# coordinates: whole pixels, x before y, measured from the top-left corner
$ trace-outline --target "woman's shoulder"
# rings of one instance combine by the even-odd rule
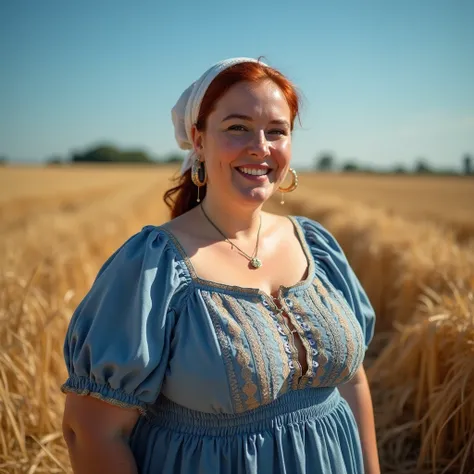
[[[308,246],[312,255],[317,262],[324,262],[344,260],[346,259],[344,252],[341,246],[334,235],[320,222],[306,216],[298,215],[287,216],[296,224],[296,227],[304,241]]]
[[[134,234],[122,243],[105,262],[97,275],[96,280],[100,278],[102,274],[107,273],[109,277],[118,272],[127,274],[130,279],[134,278],[139,279],[145,274],[148,279],[153,273],[154,278],[167,278],[171,280],[181,280],[181,283],[185,284],[188,280],[181,270],[182,266],[182,258],[174,245],[170,234],[163,225],[154,225],[150,224],[142,227],[142,229]]]
[[[124,261],[154,258],[159,258],[160,260],[167,255],[167,250],[171,250],[169,234],[162,225],[157,225],[149,224],[144,226],[137,232],[126,239],[117,249],[111,257],[121,255]]]
[[[293,214],[286,216],[290,219],[297,222],[305,231],[312,230],[314,231],[324,227],[321,223],[307,216],[303,215],[295,215]]]

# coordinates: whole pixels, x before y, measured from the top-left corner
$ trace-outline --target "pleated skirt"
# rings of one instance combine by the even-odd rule
[[[161,396],[151,417],[141,417],[134,429],[130,439],[130,445],[135,457],[140,474],[343,474],[363,474],[363,462],[359,434],[355,419],[349,406],[336,388],[313,388],[286,393],[271,403],[241,414],[214,414],[191,410],[181,406]]]

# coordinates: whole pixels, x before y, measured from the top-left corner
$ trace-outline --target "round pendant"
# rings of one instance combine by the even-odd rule
[[[260,259],[256,257],[252,259],[251,262],[250,261],[252,267],[257,269],[261,267],[262,265],[262,263]]]

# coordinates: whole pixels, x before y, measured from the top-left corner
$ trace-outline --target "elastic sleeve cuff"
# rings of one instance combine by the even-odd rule
[[[61,391],[64,393],[73,393],[84,396],[88,395],[122,408],[134,408],[139,410],[141,414],[145,415],[147,410],[147,404],[141,401],[135,396],[127,393],[120,389],[115,389],[106,384],[102,385],[84,376],[70,376],[61,387]]]

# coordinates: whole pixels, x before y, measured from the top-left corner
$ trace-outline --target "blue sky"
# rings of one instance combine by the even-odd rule
[[[474,1],[402,0],[304,1],[177,1],[5,0],[0,3],[0,154],[12,159],[42,161],[56,154],[67,158],[75,150],[83,150],[104,140],[125,148],[142,148],[155,156],[177,151],[169,112],[183,90],[212,64],[224,58],[238,56],[265,57],[266,62],[284,72],[304,94],[302,125],[294,133],[293,158],[295,168],[309,167],[320,152],[331,151],[340,162],[355,158],[361,164],[388,167],[396,163],[411,165],[417,157],[423,157],[436,167],[459,167],[464,153],[474,154]]]

